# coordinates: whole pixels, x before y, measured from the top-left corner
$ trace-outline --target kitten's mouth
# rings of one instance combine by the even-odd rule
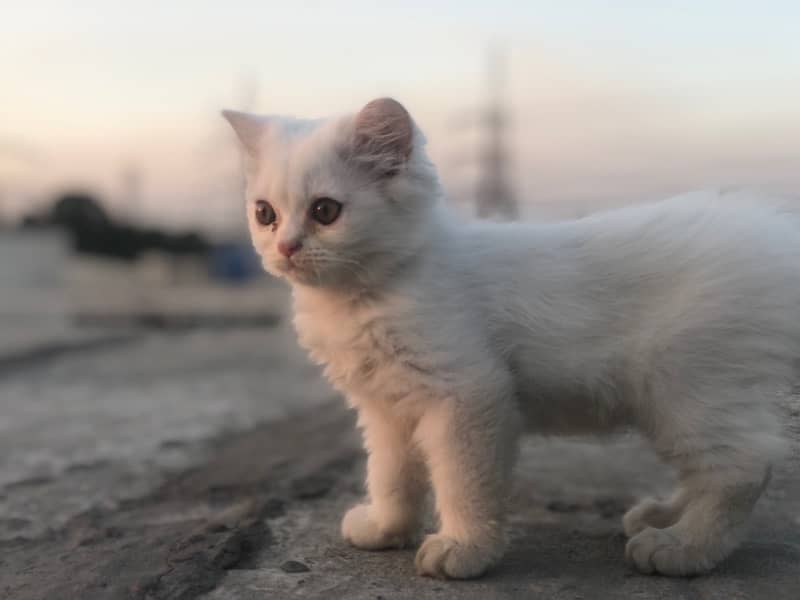
[[[313,266],[305,261],[296,261],[290,258],[282,258],[281,260],[273,262],[271,271],[278,276],[284,277],[292,281],[296,281],[300,282],[308,280],[312,276],[313,270]]]
[[[299,265],[289,258],[288,259],[283,260],[279,268],[281,272],[287,275],[291,275],[296,274],[305,270]]]
[[[297,265],[288,258],[284,258],[283,260],[263,261],[263,265],[267,271],[271,273],[275,276],[283,276],[290,277],[300,270]]]

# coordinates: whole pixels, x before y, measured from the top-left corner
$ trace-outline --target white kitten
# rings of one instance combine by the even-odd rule
[[[608,432],[626,426],[636,426],[680,475],[680,487],[668,501],[645,500],[624,516],[628,557],[640,571],[677,575],[700,573],[719,563],[740,542],[748,516],[770,477],[770,465],[782,448],[769,403],[772,386],[789,382],[800,345],[800,238],[794,225],[776,210],[733,195],[701,194],[560,223],[518,224],[461,223],[443,207],[437,176],[424,151],[424,139],[400,103],[379,98],[355,115],[316,122],[225,112],[243,145],[247,183],[247,206],[253,241],[268,271],[292,283],[299,340],[358,411],[368,453],[368,499],[345,514],[342,535],[359,548],[376,549],[413,543],[419,533],[421,508],[429,483],[433,486],[441,529],[424,540],[415,560],[420,574],[461,578],[479,576],[503,555],[505,504],[519,430],[553,433]]]

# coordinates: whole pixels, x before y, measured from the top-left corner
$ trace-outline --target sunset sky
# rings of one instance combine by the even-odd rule
[[[427,134],[451,196],[468,199],[474,175],[476,130],[470,123],[486,95],[486,50],[493,40],[502,40],[508,55],[508,98],[514,125],[508,142],[513,152],[516,187],[527,213],[573,213],[712,185],[745,184],[800,194],[800,6],[797,2],[720,0],[655,2],[622,1],[526,2],[508,0],[381,3],[363,1],[249,2],[7,0],[0,23],[0,216],[15,216],[68,187],[89,188],[103,197],[114,212],[150,221],[225,229],[239,223],[240,200],[236,195],[235,156],[218,109],[227,107],[312,116],[354,110],[374,96],[391,95],[405,103]]]

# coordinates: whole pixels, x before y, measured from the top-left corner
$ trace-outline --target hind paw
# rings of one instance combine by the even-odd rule
[[[629,540],[626,546],[626,557],[635,567],[639,571],[646,574],[659,573],[664,575],[679,576],[696,575],[707,571],[715,565],[701,552],[687,545],[670,529],[664,529],[646,528]]]

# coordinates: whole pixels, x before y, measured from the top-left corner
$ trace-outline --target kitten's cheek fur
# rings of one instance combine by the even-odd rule
[[[288,272],[279,268],[275,263],[275,261],[269,258],[268,254],[264,251],[260,251],[262,266],[266,272],[275,277],[282,278],[288,278]]]

